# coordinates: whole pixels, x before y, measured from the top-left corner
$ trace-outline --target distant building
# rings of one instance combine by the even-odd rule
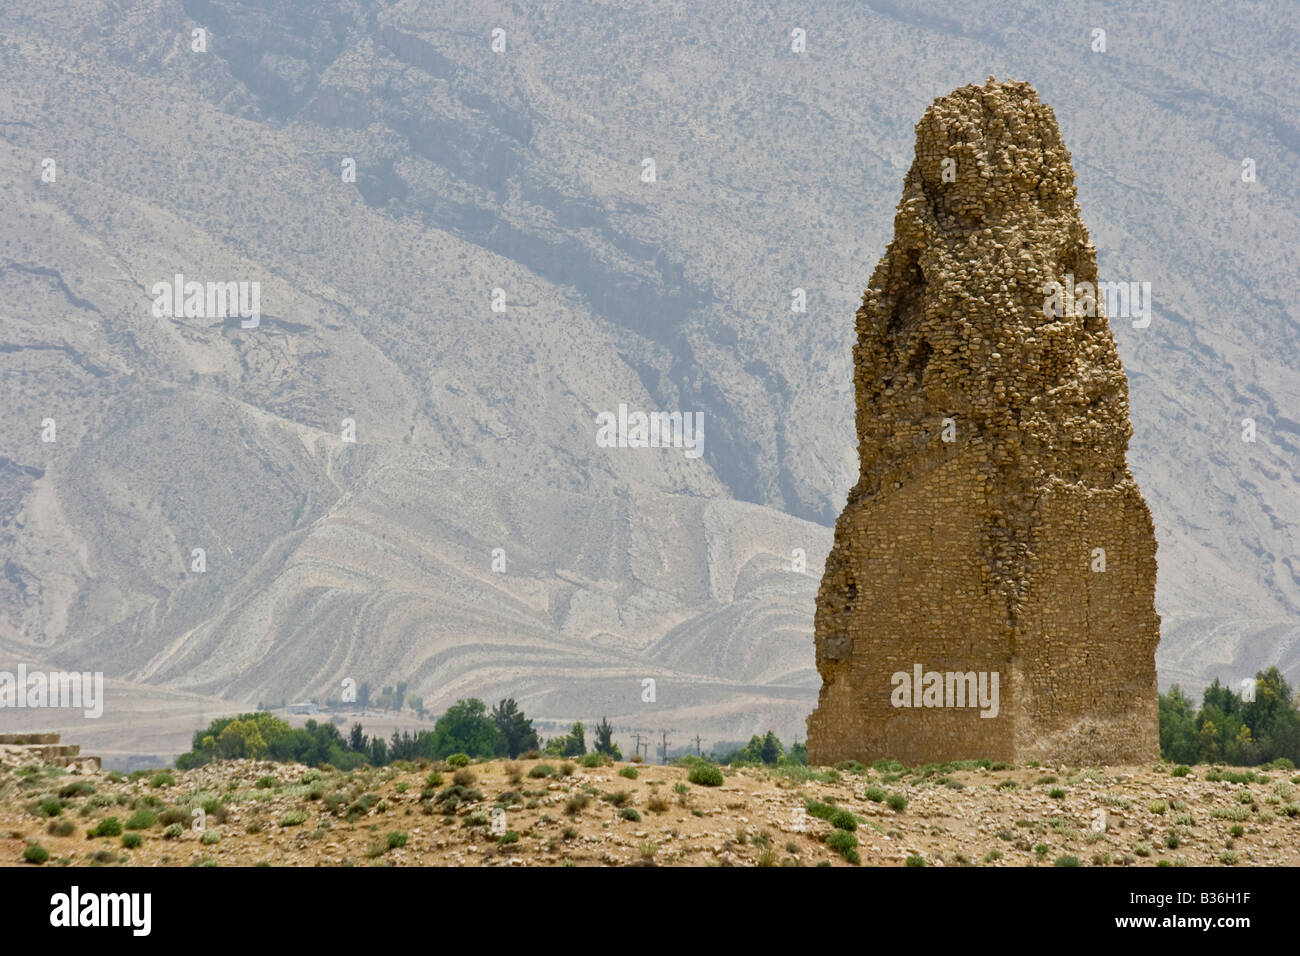
[[[315,702],[308,702],[299,702],[288,705],[288,712],[292,714],[316,714],[320,712]]]

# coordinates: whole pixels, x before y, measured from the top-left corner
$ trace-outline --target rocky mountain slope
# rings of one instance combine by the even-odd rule
[[[1136,13],[1102,3],[1085,15],[957,2],[937,14],[909,3],[627,5],[622,3],[263,3],[151,0],[131,6],[73,0],[7,10],[0,48],[0,210],[0,375],[11,425],[0,433],[0,660],[101,671],[120,694],[88,743],[103,752],[139,698],[240,703],[336,694],[342,681],[405,682],[435,710],[462,696],[513,694],[530,713],[738,738],[768,727],[795,738],[816,696],[811,610],[830,528],[855,475],[850,356],[853,310],[886,240],[916,121],[934,96],[991,73],[1030,80],[1059,116],[1104,278],[1152,282],[1151,326],[1111,323],[1130,382],[1133,469],[1157,524],[1161,682],[1193,685],[1275,663],[1300,680],[1300,568],[1295,567],[1298,315],[1284,290],[1295,275],[1297,131],[1284,107],[1297,99],[1284,6],[1256,2],[1219,14],[1159,3]],[[597,446],[595,416],[630,409],[704,412],[704,453]],[[153,315],[153,285],[179,273],[199,281],[259,281],[262,321]],[[1256,419],[1258,441],[1241,442],[1242,418]],[[183,750],[184,734],[172,731],[158,749]],[[1106,53],[1091,50],[1093,29],[1107,30]],[[1254,159],[1257,181],[1241,182],[1242,159]],[[791,51],[793,28],[806,31],[806,52]],[[642,700],[643,679],[657,680],[656,701]]]

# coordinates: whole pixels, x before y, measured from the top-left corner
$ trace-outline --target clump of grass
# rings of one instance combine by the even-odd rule
[[[221,841],[221,835],[219,831],[210,829],[205,829],[202,834],[200,842],[204,845],[214,845]]]
[[[270,789],[275,787],[277,782],[275,776],[263,775],[256,780],[255,784],[255,788],[260,789]]]
[[[1235,865],[1238,861],[1238,856],[1233,850],[1223,850],[1219,857],[1220,862],[1225,865]]]
[[[555,776],[556,770],[553,766],[547,763],[537,763],[528,772],[528,777],[533,778],[549,778]]]
[[[627,766],[620,769],[618,772],[619,776],[629,779],[638,779],[639,773],[636,767],[632,766]]]
[[[631,807],[625,807],[620,810],[618,815],[622,819],[634,822],[641,822],[642,818],[639,812],[635,809]]]
[[[1216,807],[1211,809],[1211,816],[1215,818],[1240,821],[1248,819],[1250,812],[1244,807],[1238,806],[1236,807]]]
[[[453,784],[462,787],[471,787],[477,782],[477,778],[473,771],[466,768],[462,767],[453,774]]]
[[[94,837],[115,836],[119,836],[123,833],[123,828],[120,820],[116,817],[107,817],[100,821],[92,832]]]
[[[130,830],[143,830],[151,828],[157,823],[158,818],[156,814],[147,809],[139,809],[126,820],[125,829]]]
[[[879,803],[884,802],[887,797],[887,793],[883,788],[876,786],[867,787],[863,797],[869,801]]]
[[[1064,789],[1058,787],[1056,788],[1052,788],[1049,792],[1049,797],[1053,799],[1062,799],[1067,795]]]
[[[1173,777],[1187,777],[1190,773],[1190,767],[1186,765],[1178,765],[1171,772]]]
[[[590,804],[590,796],[585,793],[578,793],[570,797],[566,803],[565,808],[565,813],[571,817],[575,817],[581,813]]]
[[[169,840],[179,839],[184,833],[184,827],[179,823],[173,823],[166,826],[163,831],[163,838]]]
[[[843,858],[855,864],[860,863],[860,856],[857,850],[858,841],[855,835],[847,830],[835,829],[826,837],[826,844],[832,849],[840,853]]]
[[[48,861],[50,855],[48,851],[38,843],[34,843],[26,846],[23,851],[22,857],[25,862],[40,865]]]
[[[141,833],[132,831],[122,835],[121,840],[122,846],[127,849],[136,849],[143,845],[145,841],[144,837]]]
[[[299,810],[293,810],[282,815],[279,821],[279,827],[285,828],[302,825],[307,820],[307,815],[305,811]]]
[[[1057,867],[1079,867],[1081,864],[1077,857],[1070,855],[1062,855],[1055,860],[1053,865]]]
[[[887,805],[896,812],[903,812],[907,805],[907,799],[904,795],[897,793],[891,793],[886,800]]]
[[[667,812],[670,807],[669,801],[661,795],[657,794],[653,794],[649,798],[646,805],[649,810],[657,814],[661,814]]]
[[[72,799],[81,796],[91,795],[95,792],[94,786],[88,781],[81,780],[73,782],[62,787],[58,793],[59,797],[65,799]]]
[[[1163,800],[1155,800],[1149,805],[1149,809],[1153,814],[1162,815],[1168,810],[1168,804]]]

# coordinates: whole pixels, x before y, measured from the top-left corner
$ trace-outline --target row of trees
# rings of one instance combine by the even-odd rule
[[[1199,711],[1177,685],[1159,696],[1159,730],[1161,754],[1164,759],[1183,764],[1220,762],[1235,765],[1257,765],[1283,758],[1300,764],[1300,694],[1295,694],[1274,665],[1257,674],[1252,699],[1248,700],[1216,680],[1205,690]]]
[[[770,730],[764,735],[754,735],[744,747],[736,749],[724,754],[713,754],[717,763],[730,765],[745,764],[761,764],[771,766],[785,764],[807,765],[807,752],[806,745],[796,742],[790,747],[788,752],[777,736]]]
[[[362,725],[354,722],[346,739],[333,724],[309,720],[300,729],[264,711],[217,719],[193,735],[192,749],[176,759],[178,769],[189,769],[219,759],[249,758],[299,762],[312,766],[327,763],[348,771],[364,764],[381,767],[397,760],[442,759],[459,752],[474,757],[514,757],[538,751],[555,756],[582,756],[588,752],[585,725],[576,721],[568,733],[548,740],[543,751],[539,736],[514,699],[503,699],[489,711],[483,700],[472,698],[458,701],[437,720],[432,731],[394,731],[390,739],[365,735]],[[621,750],[612,740],[613,728],[604,717],[594,729],[594,751],[622,760]]]

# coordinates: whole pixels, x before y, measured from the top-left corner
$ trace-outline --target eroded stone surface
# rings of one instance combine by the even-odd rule
[[[936,99],[917,126],[916,153],[895,218],[894,237],[874,273],[856,316],[855,381],[861,474],[839,519],[817,602],[815,633],[822,695],[807,724],[810,763],[893,758],[909,763],[976,757],[1121,763],[1153,760],[1158,756],[1154,529],[1149,512],[1125,461],[1130,428],[1126,381],[1103,307],[1065,297],[1063,315],[1045,310],[1048,282],[1097,283],[1095,253],[1078,209],[1071,162],[1052,111],[1028,84],[990,80]],[[926,672],[999,674],[998,716],[981,718],[978,706],[898,707],[891,675],[919,666]]]

